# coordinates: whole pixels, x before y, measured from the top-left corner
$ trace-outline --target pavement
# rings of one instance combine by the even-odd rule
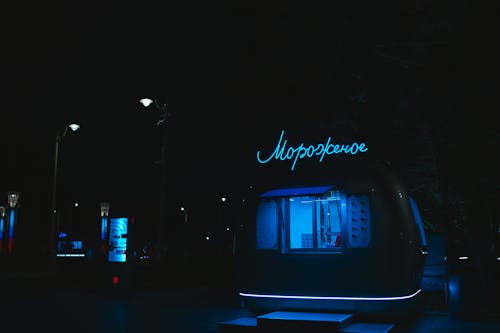
[[[168,287],[146,284],[133,288],[87,285],[69,275],[63,277],[41,272],[2,272],[0,276],[0,324],[2,332],[28,332],[39,331],[62,332],[90,332],[94,333],[107,332],[183,332],[212,333],[219,332],[219,323],[242,317],[255,316],[249,310],[242,307],[231,283],[211,283],[197,286],[170,281]],[[452,333],[473,332],[496,333],[500,332],[500,316],[484,316],[480,318],[458,318],[445,308],[427,308],[421,315],[406,321],[397,323],[393,332],[418,333],[448,332]]]

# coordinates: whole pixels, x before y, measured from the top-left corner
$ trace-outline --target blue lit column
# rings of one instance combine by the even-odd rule
[[[5,225],[6,223],[6,210],[4,206],[0,206],[0,254],[2,254],[4,253],[3,248],[4,244],[3,240],[6,239],[6,236],[4,236],[4,233],[6,229]]]
[[[106,202],[104,202],[100,204],[101,214],[101,227],[100,244],[100,248],[101,254],[105,257],[107,257],[107,240],[109,224],[109,212],[110,204]]]
[[[7,237],[6,242],[7,240],[6,250],[9,255],[13,253],[14,249],[15,231],[17,216],[17,206],[19,198],[19,192],[9,192],[8,195],[9,212],[8,213]]]

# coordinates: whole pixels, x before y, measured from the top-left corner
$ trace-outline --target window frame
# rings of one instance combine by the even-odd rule
[[[342,254],[346,249],[351,248],[348,238],[349,234],[347,228],[350,226],[347,220],[348,216],[348,200],[349,196],[367,195],[368,199],[369,211],[370,216],[369,221],[370,225],[369,232],[370,241],[367,247],[371,247],[372,227],[371,200],[372,202],[371,194],[366,192],[346,192],[336,189],[320,194],[312,194],[290,195],[262,198],[264,200],[270,200],[274,201],[276,205],[277,225],[277,248],[257,248],[257,236],[258,230],[255,230],[255,249],[259,252],[278,252],[282,254]],[[312,234],[313,248],[291,248],[291,233],[290,229],[291,225],[291,210],[290,199],[299,199],[306,197],[313,200],[312,217]],[[341,240],[340,246],[336,246],[329,248],[323,247],[319,247],[318,240],[321,232],[318,228],[320,221],[317,220],[323,215],[321,201],[334,201],[338,200],[337,206],[339,210],[338,215],[339,225]],[[339,197],[335,199],[336,194]],[[365,246],[357,248],[365,248]],[[333,199],[327,199],[333,197]]]

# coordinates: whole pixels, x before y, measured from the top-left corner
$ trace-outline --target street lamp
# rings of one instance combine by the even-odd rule
[[[149,98],[143,98],[138,101],[145,107],[147,107],[153,103],[153,100]]]
[[[164,226],[166,218],[166,211],[167,195],[166,191],[167,181],[166,156],[167,136],[166,130],[167,124],[167,118],[172,115],[168,112],[168,107],[167,103],[159,103],[157,99],[147,98],[142,98],[138,101],[144,108],[148,108],[149,106],[153,105],[159,113],[159,118],[156,124],[160,129],[160,138],[161,142],[160,151],[161,152],[160,159],[160,169],[161,167],[160,176],[160,218],[158,228],[158,245],[160,250],[162,249],[164,229]],[[168,103],[168,96],[167,101]]]
[[[160,115],[158,122],[156,124],[157,126],[162,125],[166,125],[166,118],[172,115],[168,112],[168,107],[167,103],[164,103],[160,104],[157,99],[146,98],[142,98],[138,101],[143,107],[147,108],[151,105],[154,105],[157,110],[159,111]],[[168,99],[167,97],[167,101],[168,103]]]
[[[59,150],[59,146],[63,138],[67,135],[69,131],[76,132],[80,127],[80,125],[75,123],[71,123],[66,125],[63,129],[57,132],[55,138],[55,147],[54,164],[53,177],[52,200],[51,222],[50,241],[50,256],[52,260],[51,262],[55,263],[56,254],[57,250],[57,240],[59,229],[59,223],[57,207],[57,183]]]

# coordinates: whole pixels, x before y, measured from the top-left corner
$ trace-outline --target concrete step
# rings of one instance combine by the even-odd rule
[[[313,333],[324,332],[332,333],[336,332],[347,333],[388,333],[394,328],[394,324],[390,323],[381,323],[353,322],[353,315],[349,314],[287,311],[277,311],[254,317],[244,317],[220,323],[219,328],[219,333],[269,333],[273,332],[302,333]]]
[[[352,314],[332,313],[310,312],[284,311],[276,311],[267,314],[261,315],[257,317],[257,325],[260,332],[296,332],[330,332],[338,332],[352,323]]]

